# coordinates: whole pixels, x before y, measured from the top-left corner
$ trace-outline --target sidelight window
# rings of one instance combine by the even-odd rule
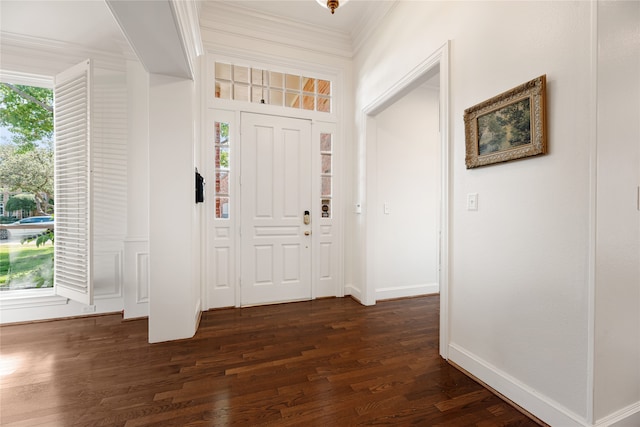
[[[321,218],[331,218],[332,216],[331,210],[333,175],[333,135],[330,133],[321,133],[320,138],[321,175]]]
[[[229,123],[221,122],[214,122],[214,141],[215,157],[214,161],[215,179],[215,218],[220,219],[228,219],[230,214],[229,210],[230,204],[230,150]]]

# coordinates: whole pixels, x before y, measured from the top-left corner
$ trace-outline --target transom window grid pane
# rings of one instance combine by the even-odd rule
[[[332,172],[332,156],[333,150],[332,137],[332,133],[321,133],[320,138],[321,175],[321,218],[332,218],[332,181],[333,177]]]
[[[271,71],[262,69],[216,62],[215,67],[215,98],[273,105],[306,110],[330,113],[332,96],[331,82],[313,77]]]
[[[214,122],[214,162],[215,184],[215,219],[229,219],[230,211],[230,156],[231,155],[230,144],[229,123],[219,122]]]

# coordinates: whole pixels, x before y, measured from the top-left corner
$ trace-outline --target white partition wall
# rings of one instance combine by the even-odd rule
[[[621,420],[619,426],[640,426],[640,186],[640,2],[597,2],[598,51],[597,62],[597,166],[595,251],[594,354],[594,421],[607,423]],[[631,419],[624,419],[635,412]]]
[[[128,136],[129,140],[127,156],[128,161],[127,222],[127,234],[124,244],[124,309],[123,316],[128,319],[148,316],[148,308],[150,280],[149,249],[149,119],[149,75],[138,61],[127,61],[128,114],[129,120]]]
[[[196,136],[193,125],[195,88],[194,81],[151,74],[149,92],[149,189],[149,254],[150,270],[149,319],[149,342],[156,342],[191,337],[196,332],[200,311],[200,282],[193,263],[199,263],[199,233],[195,230],[199,228],[198,208],[195,203],[194,165]]]

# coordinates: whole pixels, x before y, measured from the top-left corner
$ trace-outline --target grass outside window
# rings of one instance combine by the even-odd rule
[[[53,244],[50,242],[43,245],[37,246],[35,241],[21,243],[17,242],[11,243],[4,243],[0,244],[0,291],[5,291],[22,289],[45,288],[53,287]]]

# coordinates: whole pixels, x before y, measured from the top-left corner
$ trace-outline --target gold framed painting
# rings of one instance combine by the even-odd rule
[[[532,80],[465,110],[464,115],[465,128],[466,156],[465,160],[467,169],[544,154],[547,150],[546,105],[546,74]]]

